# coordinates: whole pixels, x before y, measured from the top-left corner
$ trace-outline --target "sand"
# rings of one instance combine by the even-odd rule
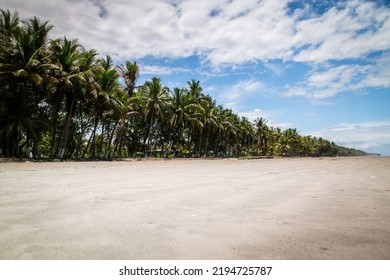
[[[228,160],[158,160],[110,162],[44,162],[0,163],[0,259],[206,259],[390,259],[390,157],[360,157],[356,158],[331,158]]]

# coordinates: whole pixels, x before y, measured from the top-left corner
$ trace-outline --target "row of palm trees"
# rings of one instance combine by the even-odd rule
[[[360,151],[340,147],[324,139],[299,135],[296,129],[283,130],[267,125],[266,119],[260,118],[253,123],[218,104],[212,97],[204,93],[199,81],[193,80],[189,81],[186,88],[175,88],[171,90],[163,86],[160,79],[155,77],[140,86],[136,85],[139,75],[139,67],[136,62],[128,61],[119,66],[114,66],[111,57],[99,58],[96,50],[86,50],[78,41],[65,38],[50,40],[49,35],[52,25],[35,17],[21,22],[18,14],[5,10],[0,10],[0,155],[8,157],[31,156],[35,158],[106,159],[135,156],[167,156],[171,157],[214,156],[264,156],[275,155],[298,156],[325,156],[362,154]]]

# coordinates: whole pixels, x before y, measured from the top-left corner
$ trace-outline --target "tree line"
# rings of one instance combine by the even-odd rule
[[[192,157],[285,156],[337,156],[364,155],[362,151],[341,147],[325,139],[300,135],[296,129],[283,129],[270,126],[264,118],[259,118],[252,122],[217,103],[217,101],[203,91],[199,81],[193,80],[189,81],[186,87],[170,89],[162,85],[161,80],[155,77],[137,86],[140,71],[136,62],[126,61],[123,65],[115,66],[110,56],[99,58],[96,50],[85,49],[77,40],[64,38],[49,39],[49,32],[54,27],[36,17],[21,22],[17,12],[12,13],[8,10],[0,10],[0,157],[20,157],[72,159],[107,159],[144,156]]]

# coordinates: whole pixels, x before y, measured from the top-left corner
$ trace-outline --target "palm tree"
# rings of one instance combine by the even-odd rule
[[[167,120],[168,128],[174,136],[174,145],[177,145],[183,139],[185,129],[189,130],[191,125],[196,123],[196,117],[193,112],[199,112],[200,105],[193,102],[192,96],[189,93],[185,88],[174,88],[169,105],[169,115]],[[189,135],[189,131],[187,134]]]
[[[59,69],[58,74],[58,81],[59,81],[56,93],[58,97],[57,102],[61,102],[61,98],[65,98],[65,107],[66,115],[65,122],[61,138],[60,147],[59,158],[64,158],[67,145],[69,129],[74,115],[75,115],[77,100],[81,99],[83,96],[94,91],[93,74],[93,70],[95,59],[97,53],[95,50],[85,51],[79,43],[75,40],[69,40],[66,38],[53,41],[53,59],[57,64]],[[53,147],[54,149],[54,139],[56,132],[56,128],[57,116],[54,117]],[[54,113],[58,113],[58,108],[60,104],[53,104],[56,107]]]
[[[19,16],[17,12],[12,13],[8,10],[6,10],[0,9],[0,42],[1,50],[3,51],[8,48],[8,44],[12,39],[20,30],[20,25],[19,27],[20,21]]]
[[[281,151],[283,155],[290,155],[288,156],[296,155],[298,154],[300,145],[300,136],[295,128],[294,129],[290,128],[285,130],[284,130],[281,136],[281,141],[280,139],[281,145]]]
[[[151,81],[146,81],[143,87],[142,92],[142,96],[144,108],[144,117],[148,124],[147,133],[145,140],[147,139],[148,141],[149,152],[151,153],[151,139],[155,132],[155,123],[156,119],[163,117],[165,109],[166,109],[170,101],[169,94],[169,89],[162,86],[160,79],[156,77],[152,77]]]
[[[139,67],[136,62],[131,63],[130,61],[126,61],[124,65],[118,67],[120,74],[124,80],[126,85],[126,89],[130,97],[134,96],[134,93],[136,82],[139,76]]]
[[[119,90],[119,85],[118,80],[119,76],[117,72],[113,67],[112,60],[110,56],[105,56],[107,57],[99,60],[98,61],[94,71],[94,80],[96,84],[96,90],[92,96],[91,103],[92,108],[91,113],[94,117],[94,127],[86,148],[85,147],[83,158],[90,144],[91,146],[90,155],[91,159],[96,157],[96,134],[97,128],[99,123],[101,123],[101,129],[100,146],[98,150],[102,156],[103,152],[102,150],[104,137],[105,127],[105,117],[111,109],[111,107],[116,101],[115,97],[115,93]]]
[[[255,121],[255,129],[256,129],[255,133],[257,140],[258,148],[263,156],[266,155],[268,139],[268,133],[269,127],[268,129],[267,123],[268,121],[261,117],[262,118],[257,118]]]
[[[118,90],[115,94],[115,98],[117,101],[110,111],[110,116],[115,122],[108,141],[109,145],[106,154],[106,158],[110,156],[111,151],[110,148],[114,135],[116,136],[115,141],[114,156],[116,155],[120,157],[123,144],[124,135],[126,131],[130,132],[131,129],[126,128],[127,120],[131,117],[139,115],[139,113],[136,109],[138,98],[136,97],[130,97],[126,92],[122,90]]]
[[[237,152],[241,151],[242,147],[238,137],[239,136],[240,128],[240,122],[239,118],[236,114],[235,115],[231,109],[223,109],[221,106],[220,123],[220,127],[222,127],[222,133],[217,135],[216,139],[220,139],[221,136],[225,141],[224,141],[226,146],[231,149],[233,147],[231,146],[236,146],[235,149]],[[217,155],[217,149],[215,154]]]
[[[3,105],[1,109],[0,131],[1,142],[6,141],[8,147],[19,155],[19,139],[25,139],[23,146],[28,146],[31,138],[34,143],[33,154],[37,157],[38,141],[44,128],[45,119],[43,107],[40,105],[46,93],[50,91],[48,81],[53,81],[54,79],[48,75],[48,71],[52,66],[47,59],[47,50],[46,45],[48,33],[52,27],[46,22],[42,22],[38,19],[34,18],[24,22],[22,26],[19,26],[19,19],[17,13],[12,14],[8,11],[1,10],[0,15],[0,82],[2,83],[0,101]]]
[[[268,128],[267,138],[268,136],[267,150],[267,154],[271,156],[278,155],[280,154],[280,144],[281,130],[279,127],[275,127],[277,128],[271,126],[271,127]]]
[[[252,152],[253,144],[254,146],[255,133],[253,124],[250,122],[248,118],[244,117],[242,117],[237,126],[240,129],[238,129],[240,137],[240,142],[243,147],[245,154],[248,154]]]
[[[200,119],[202,124],[200,132],[199,145],[199,156],[202,156],[202,141],[204,137],[205,143],[204,152],[204,156],[207,156],[208,152],[208,147],[210,134],[213,130],[217,130],[221,126],[219,118],[219,110],[221,109],[216,107],[216,101],[209,96],[206,96],[202,99],[201,104]]]
[[[199,80],[197,81],[193,79],[191,81],[187,82],[188,88],[188,93],[191,97],[194,103],[199,104],[204,96],[202,87],[200,86],[200,82]]]

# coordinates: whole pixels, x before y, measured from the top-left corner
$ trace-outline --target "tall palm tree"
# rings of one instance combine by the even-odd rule
[[[258,148],[263,156],[266,154],[268,141],[268,133],[269,127],[268,129],[267,123],[268,121],[261,117],[255,120],[255,126],[256,132],[255,132],[257,140],[258,146]]]
[[[170,114],[168,117],[167,122],[169,126],[170,131],[174,134],[174,144],[178,144],[183,139],[184,135],[183,135],[186,128],[189,129],[191,125],[196,122],[196,116],[194,116],[194,112],[198,112],[200,105],[194,103],[192,97],[189,93],[185,88],[174,88],[171,98],[171,102],[169,102],[169,110]]]
[[[285,130],[284,130],[281,136],[281,143],[282,153],[290,156],[295,155],[297,155],[299,151],[300,141],[300,136],[295,128],[289,128]]]
[[[203,90],[201,86],[200,85],[200,81],[198,80],[192,79],[191,81],[187,82],[188,88],[188,92],[191,97],[195,103],[199,104],[200,102],[200,101],[204,95],[203,94]]]
[[[122,149],[124,136],[127,129],[126,125],[129,118],[139,115],[139,113],[136,108],[138,99],[137,97],[130,97],[126,92],[122,90],[115,91],[115,98],[117,101],[112,107],[110,113],[109,111],[110,116],[115,122],[110,135],[106,154],[106,158],[111,157],[111,151],[110,147],[115,135],[115,140],[114,157],[116,154],[119,158],[121,155],[121,151]],[[130,132],[130,129],[127,130]]]
[[[17,13],[12,14],[8,11],[1,10],[0,15],[0,81],[2,85],[0,92],[0,101],[3,105],[1,112],[0,129],[0,136],[2,140],[8,139],[7,142],[12,143],[11,148],[19,156],[19,143],[18,139],[25,135],[25,141],[24,145],[28,146],[31,138],[34,143],[34,156],[37,155],[38,140],[44,128],[45,119],[43,110],[40,104],[44,97],[45,93],[50,91],[47,81],[53,78],[48,75],[48,71],[52,66],[47,59],[47,50],[46,45],[48,34],[52,27],[46,22],[42,22],[36,18],[26,21],[20,26],[20,22]],[[14,138],[11,142],[9,138]]]
[[[239,136],[240,128],[240,122],[239,118],[236,114],[235,115],[231,109],[223,109],[221,106],[220,123],[220,127],[222,127],[222,134],[218,134],[217,140],[218,139],[219,140],[221,135],[223,137],[225,144],[227,147],[226,152],[230,149],[232,145],[236,144],[236,149],[239,148],[241,149],[242,147],[238,137]]]
[[[151,139],[154,134],[155,124],[156,120],[163,117],[165,109],[166,109],[170,101],[169,94],[169,89],[162,86],[160,79],[154,76],[150,81],[146,81],[143,87],[142,92],[142,96],[144,107],[144,117],[148,124],[147,132],[147,136],[148,144],[149,151],[151,154]]]
[[[69,40],[66,38],[55,40],[52,47],[54,55],[53,59],[57,64],[59,69],[57,78],[59,81],[57,89],[58,101],[65,97],[65,107],[66,115],[64,127],[61,136],[59,158],[64,158],[67,145],[69,129],[74,115],[75,115],[77,100],[81,99],[84,95],[88,94],[94,91],[93,74],[93,70],[95,59],[97,53],[95,50],[85,51],[79,43],[75,40]],[[55,127],[54,129],[53,137],[55,137]],[[57,120],[57,116],[55,116],[55,124]]]
[[[209,140],[210,135],[213,130],[217,130],[221,126],[219,117],[219,113],[220,109],[216,105],[216,101],[209,96],[205,96],[205,97],[202,101],[202,109],[200,113],[200,116],[202,124],[200,133],[199,146],[199,156],[202,156],[202,140],[205,139],[204,148],[204,156],[207,156],[208,152],[208,148]]]
[[[239,129],[239,133],[241,140],[242,145],[246,154],[251,153],[252,151],[253,146],[255,137],[255,132],[253,124],[250,122],[248,118],[244,117],[242,117],[239,121],[238,127]]]
[[[12,40],[13,36],[14,36],[19,32],[20,26],[19,27],[20,21],[19,16],[17,12],[12,13],[8,10],[6,10],[0,9],[0,46],[2,51],[3,51],[8,48],[7,44]]]
[[[139,77],[139,67],[136,62],[134,62],[126,61],[124,65],[118,67],[120,74],[124,80],[126,85],[126,89],[130,97],[134,96],[134,91],[136,86],[136,82]]]
[[[111,107],[116,107],[113,103],[117,102],[115,98],[115,94],[119,89],[119,84],[118,80],[119,76],[117,72],[113,67],[112,59],[109,55],[104,58],[98,60],[94,72],[95,90],[93,93],[91,100],[91,114],[94,115],[94,127],[93,129],[83,156],[84,157],[89,146],[91,145],[90,155],[91,159],[96,157],[96,133],[99,123],[101,123],[101,130],[100,145],[98,150],[101,156],[103,152],[102,150],[105,130],[105,124],[104,119],[111,109]]]

